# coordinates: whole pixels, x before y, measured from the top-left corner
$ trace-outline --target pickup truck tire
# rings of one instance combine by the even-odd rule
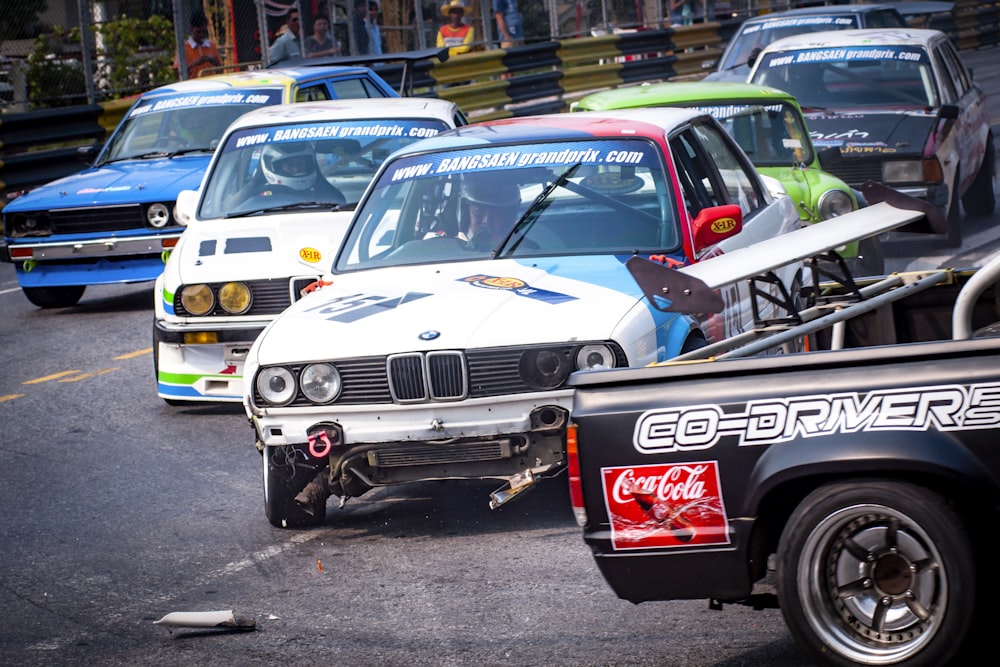
[[[996,204],[993,182],[994,178],[995,155],[992,137],[989,137],[986,144],[983,161],[974,181],[962,198],[962,202],[967,214],[971,216],[984,217],[992,214]]]
[[[292,446],[265,446],[263,454],[263,482],[266,517],[273,526],[281,528],[294,528],[318,526],[324,524],[326,511],[325,502],[314,502],[310,507],[304,507],[295,501],[295,497],[318,472],[319,466],[310,462],[306,454]]]
[[[794,510],[779,540],[776,577],[778,600],[787,626],[803,648],[822,664],[843,665],[946,665],[961,647],[972,620],[976,590],[973,551],[960,518],[942,495],[909,483],[869,479],[830,483],[815,490]]]
[[[87,286],[59,286],[57,287],[23,287],[22,290],[27,299],[36,306],[44,309],[69,307],[78,304]]]

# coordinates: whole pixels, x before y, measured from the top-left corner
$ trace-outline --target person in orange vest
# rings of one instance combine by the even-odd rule
[[[437,47],[449,47],[449,56],[453,56],[470,51],[474,38],[474,28],[464,22],[464,6],[462,0],[452,0],[442,6],[442,13],[449,18],[449,23],[442,25],[437,34]]]
[[[197,11],[190,18],[191,37],[184,42],[185,57],[187,66],[187,78],[197,78],[203,69],[222,65],[221,57],[216,46],[208,37],[208,20],[204,13]],[[174,69],[179,73],[179,65],[176,55],[173,64]]]

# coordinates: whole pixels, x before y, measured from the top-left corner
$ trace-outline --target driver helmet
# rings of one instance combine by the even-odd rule
[[[460,192],[461,196],[468,202],[487,206],[502,207],[517,207],[520,203],[520,190],[513,180],[501,174],[486,172],[484,173],[467,173],[463,175]]]
[[[304,190],[310,188],[315,181],[318,170],[315,154],[308,143],[297,142],[288,144],[273,144],[263,147],[261,155],[261,168],[265,178],[269,184],[285,186],[297,190]]]

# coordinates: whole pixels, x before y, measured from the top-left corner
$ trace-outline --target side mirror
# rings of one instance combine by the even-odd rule
[[[100,146],[92,143],[91,145],[78,147],[76,153],[77,158],[89,165],[93,163],[94,160],[99,152]]]
[[[952,104],[945,104],[940,107],[938,114],[941,119],[957,119],[961,113],[958,105]]]
[[[175,218],[178,224],[186,226],[194,219],[199,197],[199,191],[195,190],[182,190],[178,195],[175,206],[174,211]]]
[[[742,229],[742,211],[737,204],[703,208],[693,222],[693,249],[696,255],[706,248],[716,244],[739,233]]]
[[[748,55],[747,60],[747,65],[752,68],[760,54],[763,48],[760,47],[754,47]]]
[[[842,155],[840,146],[827,146],[817,151],[817,158],[821,166],[824,171],[829,171],[830,166],[835,165],[842,160]]]

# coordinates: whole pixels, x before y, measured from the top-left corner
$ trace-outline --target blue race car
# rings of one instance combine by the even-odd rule
[[[3,207],[4,240],[0,246],[0,261],[13,262],[21,289],[30,302],[42,308],[68,307],[78,303],[87,285],[154,281],[163,270],[164,259],[184,231],[172,211],[179,191],[198,188],[218,140],[232,121],[253,108],[283,103],[345,98],[382,98],[399,96],[390,85],[368,68],[359,66],[302,66],[199,78],[163,86],[142,95],[125,115],[89,169],[37,188]]]

